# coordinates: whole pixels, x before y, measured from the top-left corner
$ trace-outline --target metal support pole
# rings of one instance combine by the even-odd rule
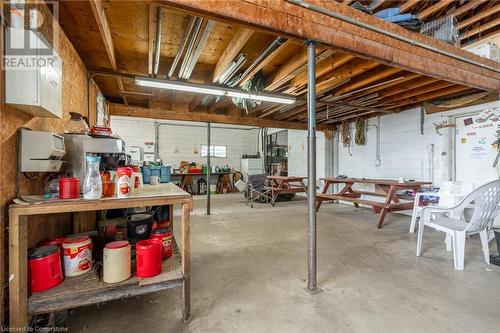
[[[316,275],[317,271],[316,260],[317,249],[316,240],[316,154],[316,80],[315,76],[316,72],[316,66],[315,61],[316,53],[315,51],[316,47],[315,42],[311,40],[306,40],[308,59],[307,63],[308,85],[307,98],[308,120],[308,171],[307,175],[308,183],[308,222],[307,226],[308,268],[307,289],[310,291],[315,291],[317,287],[317,282]]]
[[[210,212],[210,178],[211,174],[210,153],[210,148],[211,142],[210,144],[211,130],[211,124],[207,122],[207,201],[206,214],[208,215],[212,214]]]

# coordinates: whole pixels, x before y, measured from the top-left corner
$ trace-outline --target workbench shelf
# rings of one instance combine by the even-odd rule
[[[28,300],[28,314],[35,314],[52,312],[110,301],[129,297],[138,296],[171,288],[181,287],[183,279],[181,261],[181,255],[176,251],[173,255],[162,263],[162,273],[156,276],[149,278],[136,278],[134,270],[130,278],[122,282],[110,284],[103,282],[96,270],[92,270],[85,274],[74,277],[68,277],[58,286],[46,291],[32,294]]]

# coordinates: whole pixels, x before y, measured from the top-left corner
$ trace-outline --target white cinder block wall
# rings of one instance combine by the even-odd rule
[[[179,166],[181,160],[206,163],[206,157],[201,157],[200,153],[201,145],[207,142],[206,124],[202,123],[156,120],[167,125],[159,126],[159,157],[168,165]],[[227,145],[227,158],[219,158],[213,157],[211,161],[212,165],[222,166],[228,164],[237,170],[241,170],[241,155],[246,154],[257,154],[257,129],[251,127],[216,124],[212,124],[211,135],[211,145]],[[139,146],[144,147],[144,142],[155,142],[154,120],[150,119],[112,116],[111,121],[112,129],[125,140],[127,146]]]

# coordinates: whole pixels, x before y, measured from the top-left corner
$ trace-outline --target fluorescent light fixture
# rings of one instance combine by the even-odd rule
[[[165,80],[141,77],[135,77],[135,85],[144,86],[154,88],[173,90],[212,95],[233,97],[237,97],[247,99],[278,103],[287,104],[292,104],[296,102],[295,98],[279,94],[254,94],[243,90],[221,87],[199,84],[178,81],[170,80]]]

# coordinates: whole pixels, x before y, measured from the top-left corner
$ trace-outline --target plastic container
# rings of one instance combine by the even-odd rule
[[[172,256],[173,252],[172,233],[171,229],[165,228],[159,228],[157,229],[152,231],[150,238],[153,239],[158,239],[162,241],[162,257],[164,258],[168,258]]]
[[[92,242],[89,236],[79,236],[75,237],[71,237],[65,239],[62,245],[64,253],[64,272],[65,276],[77,276],[83,274],[87,272],[91,269],[92,265]]]
[[[128,279],[131,275],[131,247],[128,241],[116,241],[106,244],[103,250],[103,281],[106,283],[117,283]]]
[[[141,169],[143,176],[143,181],[146,185],[150,183],[150,177],[153,176],[158,176],[160,179],[160,183],[167,183],[171,181],[171,167],[169,166],[142,166]]]
[[[127,237],[133,242],[137,240],[141,240],[148,239],[150,235],[153,225],[153,218],[152,214],[144,213],[131,214],[133,215],[128,216],[127,221]]]
[[[80,197],[80,182],[79,178],[60,178],[59,181],[59,198],[62,199],[75,199]]]
[[[86,158],[87,162],[85,179],[83,185],[83,195],[84,199],[94,200],[102,198],[102,182],[99,170],[100,156],[87,156]]]
[[[117,178],[116,184],[117,190],[117,196],[120,197],[126,197],[130,196],[133,186],[132,182],[131,181],[131,177],[133,173],[133,169],[129,167],[118,167],[117,170],[116,178]]]
[[[63,278],[59,247],[55,246],[44,246],[37,248],[30,252],[29,257],[29,285],[31,292],[39,292],[47,290],[60,284],[63,280]]]
[[[137,242],[136,247],[136,273],[137,277],[146,278],[155,276],[161,273],[162,267],[162,242],[157,239],[150,239]]]

